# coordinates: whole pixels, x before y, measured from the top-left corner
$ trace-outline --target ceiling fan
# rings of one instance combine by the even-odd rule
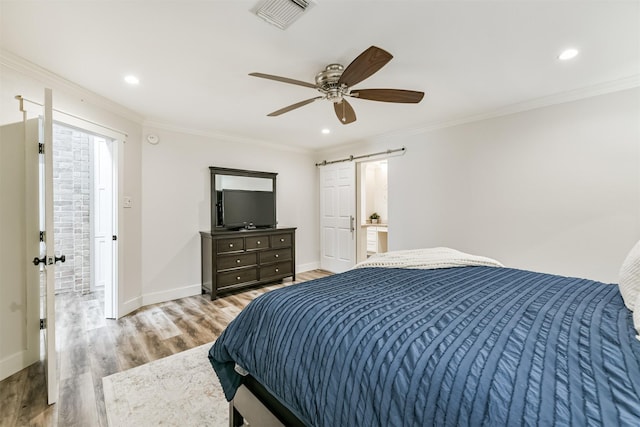
[[[284,77],[261,73],[252,73],[248,75],[302,86],[318,90],[322,95],[293,104],[268,114],[268,116],[277,116],[301,107],[320,99],[325,99],[333,102],[335,112],[341,124],[348,124],[356,121],[355,111],[346,99],[348,97],[377,101],[400,103],[419,103],[424,96],[424,92],[399,89],[352,89],[352,87],[374,74],[393,58],[391,54],[382,49],[375,46],[371,46],[354,59],[346,68],[339,64],[328,64],[324,70],[316,75],[315,84]]]

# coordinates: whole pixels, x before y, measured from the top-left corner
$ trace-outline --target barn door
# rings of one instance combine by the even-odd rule
[[[320,167],[320,215],[321,237],[321,268],[336,273],[343,272],[355,266],[356,240],[355,217],[356,213],[355,178],[355,162],[341,162]]]

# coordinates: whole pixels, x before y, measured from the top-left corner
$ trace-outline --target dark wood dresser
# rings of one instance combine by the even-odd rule
[[[212,301],[221,292],[236,290],[240,288],[273,282],[289,277],[295,280],[295,228],[277,228],[261,230],[201,232],[201,257],[202,293],[210,293]]]

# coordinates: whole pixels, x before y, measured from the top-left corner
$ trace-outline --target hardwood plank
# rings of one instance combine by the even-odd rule
[[[155,306],[140,314],[142,321],[146,323],[149,328],[154,330],[155,333],[163,340],[179,335],[181,332],[171,320],[165,314],[162,306]]]
[[[66,426],[94,426],[98,425],[98,419],[92,375],[91,373],[85,373],[78,376],[60,381],[59,401],[56,405],[60,405],[58,409],[59,424]]]
[[[147,363],[152,359],[146,351],[141,339],[138,335],[135,325],[132,321],[132,317],[127,316],[117,321],[118,328],[113,330],[116,348],[114,350],[118,357],[121,369],[124,370]]]
[[[84,312],[85,316],[85,326],[86,330],[89,330],[104,327],[106,320],[104,316],[104,303],[96,299],[91,299],[93,300],[88,300],[83,303]]]
[[[0,417],[0,427],[15,425],[16,420],[18,416],[19,410],[23,400],[22,396],[25,388],[27,374],[27,370],[25,369],[9,377],[2,382],[2,387],[0,387],[0,397],[2,417]]]
[[[24,426],[32,424],[32,420],[39,419],[42,414],[50,409],[47,401],[44,368],[43,362],[38,362],[26,368],[26,376],[25,387],[20,408],[14,425],[19,426]],[[5,385],[3,380],[2,385]]]

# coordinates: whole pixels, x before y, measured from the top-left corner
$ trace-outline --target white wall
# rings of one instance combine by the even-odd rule
[[[297,272],[318,268],[319,252],[318,214],[319,209],[316,170],[311,153],[288,151],[273,146],[226,140],[213,136],[203,136],[157,128],[147,127],[144,135],[152,133],[160,137],[157,145],[143,144],[142,180],[143,198],[141,202],[144,221],[142,225],[143,240],[142,255],[142,303],[146,304],[199,293],[201,281],[200,260],[200,231],[211,230],[210,207],[210,179],[209,166],[254,170],[277,173],[277,218],[279,225],[296,227],[296,256]]]
[[[394,138],[392,142],[371,142],[355,149],[320,154],[317,160],[334,158],[342,154],[363,154],[369,151],[407,146],[406,155],[389,159],[389,228],[390,249],[444,246],[496,258],[508,266],[565,275],[591,278],[607,282],[616,282],[618,271],[627,252],[640,237],[640,89],[636,88],[482,121],[426,132],[406,138]]]

